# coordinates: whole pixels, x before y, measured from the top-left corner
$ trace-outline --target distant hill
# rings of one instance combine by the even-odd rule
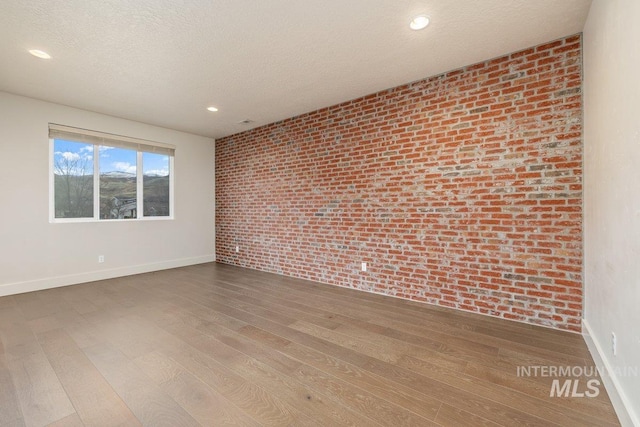
[[[170,216],[170,183],[169,176],[149,176],[145,175],[143,179],[144,205],[144,216]]]
[[[134,173],[125,172],[121,171],[111,171],[109,172],[105,172],[100,174],[101,178],[105,177],[110,178],[136,178],[136,174]]]

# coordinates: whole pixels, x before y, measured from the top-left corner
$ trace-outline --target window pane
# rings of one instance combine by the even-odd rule
[[[56,139],[54,143],[54,214],[55,218],[93,218],[93,145]]]
[[[169,171],[170,160],[168,155],[158,154],[143,152],[143,202],[144,216],[170,216],[170,169]]]
[[[104,146],[99,146],[100,157],[99,161],[100,167],[100,219],[124,219],[137,217],[137,201],[136,197],[137,181],[136,172],[137,154],[135,150],[131,150]]]

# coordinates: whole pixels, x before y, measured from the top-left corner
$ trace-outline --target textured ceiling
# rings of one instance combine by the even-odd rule
[[[0,90],[211,137],[228,135],[385,89],[582,31],[591,0],[205,0],[72,0],[58,1],[26,0],[2,0],[0,7]],[[423,12],[433,19],[429,28],[418,32],[408,29],[410,17]],[[54,57],[46,62],[28,55],[27,49],[43,49]],[[213,104],[221,110],[213,114],[204,109]],[[239,124],[244,118],[254,121],[249,126]]]

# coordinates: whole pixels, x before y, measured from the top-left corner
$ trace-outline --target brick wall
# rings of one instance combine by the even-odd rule
[[[581,37],[577,35],[518,52],[221,139],[216,142],[216,249],[217,261],[321,282],[386,294],[494,316],[579,332],[582,306],[582,140]],[[367,272],[361,272],[361,261],[369,263]]]

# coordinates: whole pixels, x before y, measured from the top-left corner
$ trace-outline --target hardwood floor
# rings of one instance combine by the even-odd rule
[[[588,372],[593,364],[582,336],[219,264],[205,264],[188,267],[0,298],[0,426],[232,425],[243,426],[343,426],[519,425],[602,426],[619,425],[603,385],[596,397],[549,397],[554,376],[518,376],[520,366],[578,367]],[[588,392],[587,381],[598,377],[580,376],[577,393]]]

